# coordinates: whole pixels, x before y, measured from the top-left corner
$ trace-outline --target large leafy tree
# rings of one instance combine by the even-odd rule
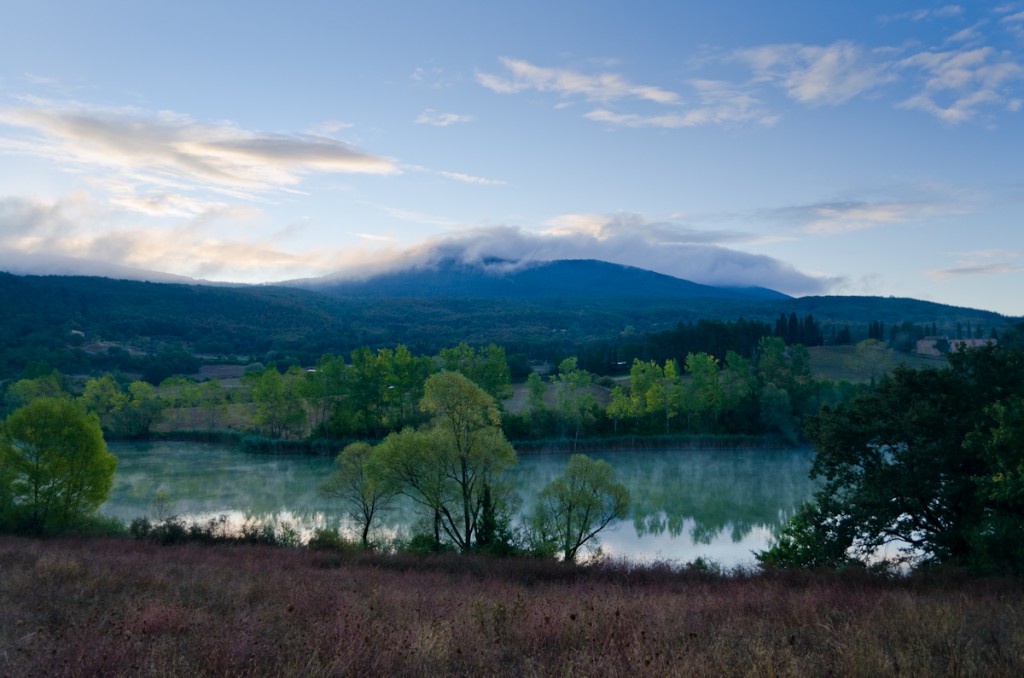
[[[512,513],[515,507],[515,496],[506,474],[517,462],[515,451],[501,432],[499,413],[492,397],[461,373],[444,371],[431,376],[425,383],[421,409],[432,417],[431,426],[419,431],[408,429],[390,435],[383,441],[380,461],[382,473],[400,482],[403,492],[430,512],[433,519],[435,541],[439,543],[443,535],[461,551],[470,551],[477,545],[481,523]]]
[[[615,481],[612,467],[605,461],[592,459],[583,454],[575,454],[570,457],[565,473],[548,484],[538,496],[530,521],[540,543],[550,545],[554,551],[561,552],[566,562],[574,562],[581,547],[593,541],[599,533],[615,521],[626,517],[630,501],[628,489]]]
[[[336,469],[320,489],[323,494],[339,499],[347,504],[349,517],[359,526],[362,547],[366,548],[369,544],[369,534],[374,519],[385,509],[398,492],[398,486],[377,469],[379,455],[375,455],[374,448],[365,442],[358,442],[347,445],[336,459]]]
[[[1024,464],[1024,425],[1020,411],[1024,389],[1024,352],[990,347],[950,354],[948,368],[916,370],[899,368],[877,386],[832,409],[827,407],[809,421],[808,434],[817,448],[811,474],[823,480],[812,507],[802,512],[803,527],[784,532],[778,544],[761,558],[768,561],[783,551],[828,554],[833,564],[847,554],[865,561],[889,544],[901,547],[914,561],[949,563],[981,569],[1024,570],[1024,518],[1022,512],[1021,470]],[[787,564],[804,564],[798,556]]]
[[[97,417],[84,411],[79,404],[64,398],[42,398],[17,410],[5,420],[0,445],[0,478],[8,484],[0,494],[4,495],[15,524],[38,534],[67,527],[96,510],[106,499],[112,485],[117,459],[107,451]]]

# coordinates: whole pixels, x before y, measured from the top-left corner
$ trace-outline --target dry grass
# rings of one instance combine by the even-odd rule
[[[670,675],[818,676],[827,675],[1010,676],[1024,673],[1024,588],[1019,581],[918,578],[896,582],[859,576],[773,574],[728,578],[658,566],[635,571],[617,564],[588,570],[535,561],[502,561],[460,557],[415,558],[323,553],[263,547],[189,545],[171,548],[121,540],[30,540],[4,537],[0,542],[0,675],[332,676],[403,675],[613,676]]]

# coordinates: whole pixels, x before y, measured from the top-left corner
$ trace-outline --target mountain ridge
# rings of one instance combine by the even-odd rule
[[[478,264],[462,262],[455,259],[443,259],[424,266],[380,273],[359,279],[346,279],[336,276],[285,282],[284,286],[303,288],[337,296],[354,297],[429,297],[516,299],[523,300],[629,298],[658,299],[684,298],[789,299],[788,295],[762,287],[711,286],[638,267],[590,259],[566,259],[524,264],[503,260],[492,260]]]

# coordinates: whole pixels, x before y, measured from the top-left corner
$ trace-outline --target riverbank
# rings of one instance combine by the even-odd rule
[[[678,449],[684,450],[707,449],[797,449],[803,447],[776,435],[723,435],[701,434],[672,434],[668,435],[633,435],[575,439],[569,438],[557,438],[509,441],[519,454],[579,452],[583,453]],[[333,440],[324,438],[298,439],[271,438],[237,431],[195,431],[183,430],[155,433],[143,440],[123,438],[110,438],[108,442],[198,442],[234,445],[245,451],[254,453],[335,455],[356,439]],[[372,445],[378,440],[369,440]]]
[[[468,675],[968,675],[1009,676],[1024,673],[1024,584],[1015,580],[978,580],[924,573],[896,581],[854,573],[767,573],[725,577],[703,571],[609,564],[588,568],[543,561],[448,557],[383,556],[247,546],[160,546],[120,539],[57,539],[44,541],[0,537],[0,674],[8,675]]]

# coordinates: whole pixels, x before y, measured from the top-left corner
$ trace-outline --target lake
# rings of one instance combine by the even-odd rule
[[[813,458],[810,449],[662,450],[596,453],[589,456],[609,462],[632,496],[631,517],[600,533],[602,552],[639,561],[663,560],[684,563],[700,557],[729,567],[754,563],[752,552],[765,548],[773,534],[815,490],[807,475]],[[188,520],[224,516],[239,526],[247,519],[290,523],[306,535],[318,527],[350,529],[342,503],[319,496],[316,488],[332,473],[334,462],[330,457],[252,454],[222,444],[164,442],[156,443],[114,443],[108,447],[120,459],[112,491],[101,512],[128,522],[135,518],[175,515]],[[526,512],[542,487],[563,472],[570,453],[522,455],[514,476]],[[376,525],[376,537],[406,536],[419,518],[410,502],[401,502]],[[160,492],[168,498],[166,502],[156,500]]]

